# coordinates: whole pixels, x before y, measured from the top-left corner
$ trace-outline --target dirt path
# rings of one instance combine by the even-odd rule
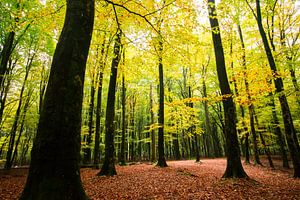
[[[300,199],[300,179],[295,179],[291,178],[292,174],[288,171],[272,170],[266,167],[261,167],[250,165],[244,165],[245,170],[252,180],[224,180],[220,178],[225,170],[226,163],[225,159],[204,159],[200,164],[190,161],[168,161],[169,168],[159,168],[149,164],[141,164],[129,166],[117,166],[118,175],[113,177],[97,177],[98,170],[87,169],[83,169],[81,174],[84,186],[87,193],[92,200],[101,199],[235,199],[268,199],[272,200],[283,199]],[[25,183],[26,175],[14,174],[16,175],[5,175],[0,176],[0,199],[8,199],[10,200],[17,199]]]

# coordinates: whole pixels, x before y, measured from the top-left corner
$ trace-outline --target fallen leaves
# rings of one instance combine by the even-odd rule
[[[245,170],[251,179],[220,179],[225,170],[226,163],[226,159],[203,159],[200,164],[190,161],[172,161],[168,162],[169,167],[165,168],[161,168],[151,165],[143,163],[129,166],[117,166],[118,175],[111,177],[97,177],[98,170],[90,169],[81,169],[82,182],[87,193],[91,200],[106,199],[232,199],[236,200],[241,199],[300,199],[300,180],[292,178],[291,171],[272,170],[266,167],[262,167],[250,165],[244,165]],[[0,199],[10,199],[8,200],[18,199],[26,180],[26,173],[23,176],[7,175],[0,176]]]

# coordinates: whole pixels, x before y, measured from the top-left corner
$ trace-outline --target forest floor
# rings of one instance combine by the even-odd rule
[[[232,199],[236,200],[241,199],[256,199],[254,200],[265,199],[275,200],[284,199],[300,199],[300,179],[292,179],[292,170],[284,170],[278,166],[281,164],[275,160],[276,170],[268,168],[266,163],[262,166],[244,165],[244,169],[251,179],[233,179],[233,180],[221,178],[225,170],[226,164],[226,160],[221,158],[219,159],[203,159],[199,164],[191,160],[179,161],[167,161],[169,167],[164,168],[160,168],[148,163],[136,163],[133,165],[116,167],[118,175],[113,177],[100,177],[96,176],[99,170],[87,168],[82,169],[81,173],[83,184],[87,194],[92,200],[101,199],[184,199]],[[17,171],[12,170],[10,173],[4,173],[0,171],[0,200],[11,200],[18,199],[26,180],[27,173],[27,169],[21,169]]]

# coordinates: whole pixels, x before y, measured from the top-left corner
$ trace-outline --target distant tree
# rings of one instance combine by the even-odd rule
[[[53,59],[49,80],[39,121],[37,133],[33,146],[31,154],[31,161],[28,178],[23,192],[20,198],[22,200],[53,200],[62,199],[83,200],[87,198],[81,183],[79,163],[80,161],[80,146],[81,116],[83,93],[83,87],[86,64],[93,28],[94,16],[94,0],[89,0],[77,1],[67,0],[67,6],[64,26],[57,45]]]

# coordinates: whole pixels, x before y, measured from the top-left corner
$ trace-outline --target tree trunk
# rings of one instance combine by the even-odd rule
[[[204,105],[205,119],[205,124],[206,130],[208,135],[211,135],[212,140],[214,149],[214,155],[215,157],[219,157],[221,156],[221,152],[220,141],[217,134],[214,132],[213,131],[211,127],[211,124],[209,116],[208,103],[207,101],[204,101]],[[204,78],[202,83],[203,93],[203,97],[205,98],[207,97],[206,84]]]
[[[8,36],[5,41],[3,49],[0,56],[1,60],[0,65],[0,89],[2,89],[4,85],[4,82],[5,76],[7,72],[9,59],[12,53],[14,37],[15,37],[15,33],[16,32],[12,31],[8,34]]]
[[[275,79],[274,77],[274,82],[276,90],[276,93],[279,93],[279,100],[281,107],[282,115],[284,122],[285,132],[288,145],[293,163],[294,169],[294,177],[296,178],[300,178],[300,149],[299,144],[295,130],[292,118],[287,99],[284,93],[284,89],[283,82],[281,77],[276,77]],[[259,30],[263,43],[264,47],[268,60],[271,69],[275,75],[277,74],[277,70],[274,58],[271,51],[262,22],[260,6],[260,0],[256,0],[256,4],[257,14],[256,18]]]
[[[162,60],[163,44],[162,37],[159,31],[159,40],[158,45],[159,51],[159,66],[158,64],[159,70],[159,106],[158,121],[159,125],[158,132],[158,159],[157,166],[162,167],[167,167],[167,165],[164,153],[164,84],[163,65]]]
[[[107,176],[111,176],[116,175],[114,152],[114,128],[115,106],[115,95],[116,89],[117,75],[117,71],[120,60],[121,54],[121,40],[122,32],[119,28],[116,37],[114,47],[114,55],[111,66],[111,72],[109,86],[108,91],[107,104],[106,111],[105,134],[105,156],[103,165],[99,173],[97,174],[100,176],[106,175]]]
[[[20,93],[18,106],[16,112],[14,120],[10,133],[10,137],[8,149],[6,157],[6,162],[4,167],[5,169],[9,169],[11,168],[13,163],[12,162],[13,151],[15,143],[15,139],[17,130],[19,124],[19,120],[21,112],[21,110],[23,99],[23,95],[25,88],[26,84],[29,74],[32,64],[32,63],[37,51],[37,49],[36,48],[33,54],[34,55],[29,55],[26,66],[25,73],[24,81],[23,82]]]
[[[228,80],[226,71],[224,54],[222,44],[221,38],[219,30],[219,25],[216,12],[215,5],[215,0],[208,0],[209,6],[208,4],[209,19],[212,30],[212,35],[216,60],[217,72],[222,95],[224,95],[223,99],[223,103],[225,120],[226,148],[227,152],[226,154],[227,158],[227,165],[226,170],[223,176],[225,178],[241,178],[248,177],[244,170],[241,163],[240,156],[240,152],[239,145],[236,128],[235,120],[236,116],[235,109]]]
[[[103,41],[101,47],[101,53],[100,58],[101,56],[100,63],[100,67],[99,78],[97,88],[97,101],[96,110],[95,129],[95,136],[94,155],[94,166],[98,169],[99,169],[100,157],[100,144],[101,124],[101,113],[102,95],[103,77],[103,73],[105,66],[104,60],[105,56],[105,51],[106,33],[103,38]]]
[[[260,163],[258,148],[257,143],[257,138],[255,126],[254,121],[254,108],[252,102],[251,105],[248,106],[250,119],[250,128],[252,136],[253,143],[254,157],[254,164],[257,164],[262,165],[261,161]]]
[[[93,73],[91,82],[92,80],[90,91],[90,100],[89,104],[88,121],[88,134],[86,140],[86,147],[84,148],[83,149],[84,156],[83,161],[84,164],[90,164],[91,162],[91,148],[93,131],[93,127],[94,109],[95,89],[95,81],[96,77]]]
[[[283,163],[283,167],[285,168],[289,168],[289,164],[286,149],[286,145],[285,140],[283,136],[280,128],[279,121],[277,116],[275,104],[274,99],[274,97],[272,93],[270,95],[271,101],[270,105],[272,110],[272,127],[277,138],[277,144],[279,145],[280,149],[281,156]]]
[[[70,199],[75,200],[85,200],[87,198],[81,183],[79,166],[80,156],[81,113],[82,107],[84,77],[88,53],[92,34],[94,17],[94,0],[89,0],[77,1],[67,0],[67,8],[64,26],[57,45],[53,59],[48,85],[45,96],[36,136],[31,153],[31,163],[25,188],[21,196],[20,200],[45,200],[55,200],[59,199],[64,200]]]
[[[126,165],[125,160],[125,142],[126,124],[126,95],[125,78],[123,74],[122,79],[122,127],[121,150],[120,160],[119,161],[120,165]]]
[[[134,94],[131,98],[131,110],[130,125],[131,129],[130,127],[131,136],[130,151],[130,155],[131,161],[135,161],[135,142],[136,138],[135,127],[135,97]]]
[[[32,92],[32,88],[28,93],[26,101],[24,105],[22,116],[21,124],[19,133],[16,143],[13,155],[11,161],[12,164],[14,164],[14,160],[15,160],[17,155],[19,143],[22,135],[22,133],[24,129],[25,122],[27,111],[30,105],[30,102],[31,98],[30,98],[33,91]]]
[[[155,162],[156,160],[156,144],[155,131],[152,127],[151,132],[151,162]],[[153,87],[151,83],[150,88],[150,113],[151,121],[151,125],[154,125],[154,119],[153,102]]]

